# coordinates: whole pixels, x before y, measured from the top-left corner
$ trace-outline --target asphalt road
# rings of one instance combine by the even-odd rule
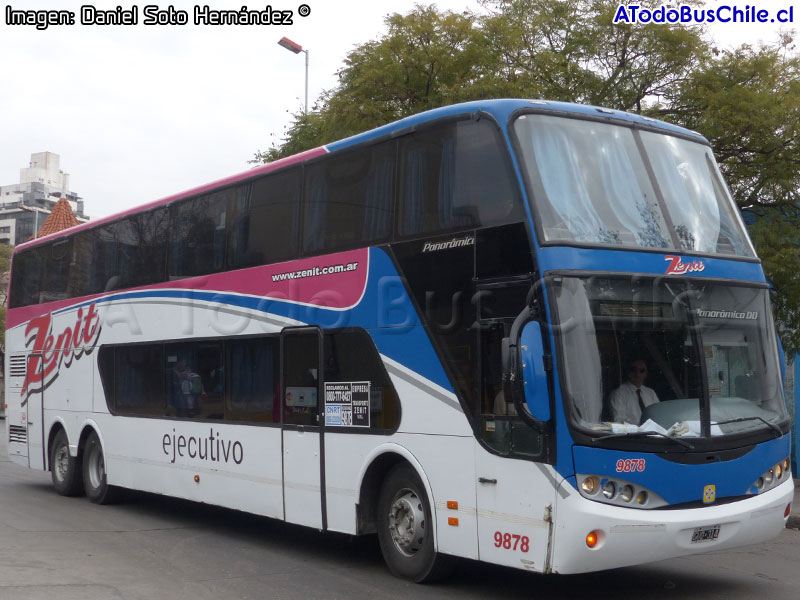
[[[500,600],[526,598],[568,599],[585,598],[645,599],[650,598],[796,600],[800,586],[800,531],[787,529],[773,542],[734,551],[670,560],[654,564],[580,576],[541,576],[464,560],[447,582],[422,586],[397,580],[384,568],[375,537],[353,539],[346,536],[323,533],[233,511],[143,493],[130,493],[119,506],[95,506],[83,498],[62,498],[51,489],[49,473],[30,471],[7,461],[5,443],[5,421],[0,423],[0,600],[69,600],[144,599],[209,600],[259,598],[282,599],[366,599],[489,598]]]

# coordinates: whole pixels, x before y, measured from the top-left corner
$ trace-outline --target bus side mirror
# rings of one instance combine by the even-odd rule
[[[545,364],[545,351],[542,339],[541,325],[535,321],[531,321],[524,326],[520,339],[520,356],[522,367],[523,386],[525,401],[529,412],[534,419],[541,422],[548,422],[551,417],[549,392]]]

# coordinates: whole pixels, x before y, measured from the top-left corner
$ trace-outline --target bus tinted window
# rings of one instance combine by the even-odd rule
[[[228,345],[228,365],[230,376],[230,391],[226,407],[226,419],[248,421],[280,422],[278,398],[279,374],[279,337],[231,341]]]
[[[159,282],[165,280],[166,264],[166,249],[169,226],[169,214],[166,208],[150,211],[127,218],[116,224],[119,258],[118,266],[120,281],[116,287],[132,287]]]
[[[168,413],[180,417],[211,419],[224,419],[224,373],[222,344],[208,341],[187,343],[169,344],[165,346],[165,367]]]
[[[19,253],[13,257],[13,262],[10,307],[14,308],[39,303],[41,286],[44,272],[45,258],[44,253],[46,249],[42,247],[36,247]]]
[[[79,264],[83,265],[82,269],[78,271],[72,276],[79,279],[84,294],[92,294],[110,291],[119,287],[118,259],[117,254],[118,249],[115,225],[108,225],[99,228],[79,233],[75,238],[75,250]]]
[[[366,246],[372,242],[383,241],[390,237],[393,218],[392,206],[394,167],[394,143],[387,142],[324,160],[309,167],[306,174],[304,248],[307,253],[318,253]]]
[[[399,424],[398,398],[394,387],[385,369],[371,337],[364,330],[354,330],[326,334],[324,344],[325,355],[324,378],[326,386],[338,382],[342,383],[369,382],[369,428],[395,430]]]
[[[234,205],[229,250],[229,265],[234,268],[252,266],[286,260],[297,256],[299,243],[299,229],[301,174],[300,168],[261,178],[250,186],[249,193],[244,189],[237,193]]]
[[[60,240],[46,247],[44,251],[46,262],[39,301],[43,303],[52,301],[65,299],[69,297],[68,287],[70,279],[70,267],[73,261],[72,249],[73,245],[71,238]]]
[[[225,232],[228,203],[235,195],[237,188],[229,189],[180,202],[173,208],[172,219],[169,264],[169,278],[191,277],[220,271],[224,267],[225,251]]]
[[[113,383],[112,387],[115,411],[122,414],[151,415],[165,415],[164,393],[160,369],[162,362],[162,345],[157,345],[136,345],[109,350],[115,354],[113,362],[100,359],[101,370],[105,364],[107,370],[113,363]],[[110,379],[107,373],[104,379]]]
[[[401,235],[407,236],[459,229],[476,228],[521,220],[522,214],[517,187],[504,145],[496,126],[487,120],[475,121],[462,121],[418,132],[403,139],[400,150],[401,172],[400,212],[398,229]]]

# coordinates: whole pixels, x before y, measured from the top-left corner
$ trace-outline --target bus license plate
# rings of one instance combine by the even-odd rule
[[[699,527],[694,529],[691,542],[696,543],[706,542],[715,540],[719,537],[720,529],[720,525],[715,525],[708,527]]]

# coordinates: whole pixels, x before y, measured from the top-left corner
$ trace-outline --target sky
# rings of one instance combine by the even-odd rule
[[[61,155],[61,169],[70,174],[70,189],[85,200],[85,213],[93,218],[103,217],[249,169],[254,153],[280,141],[292,116],[304,107],[304,54],[296,55],[276,44],[283,35],[309,50],[309,103],[336,84],[336,74],[348,52],[358,45],[379,37],[385,30],[384,18],[391,13],[406,13],[414,8],[414,0],[280,0],[256,2],[245,0],[169,0],[93,0],[96,9],[138,8],[140,24],[145,5],[189,11],[188,25],[133,26],[65,25],[38,30],[33,26],[8,26],[5,13],[0,14],[0,186],[19,182],[19,169],[28,166],[31,153],[49,151]],[[269,2],[274,10],[293,10],[293,25],[199,26],[192,24],[193,7],[208,5],[214,9],[264,8]],[[721,47],[775,40],[779,26],[751,24],[712,25],[710,33]],[[79,13],[81,5],[92,0],[9,0],[0,5],[17,10],[61,9]],[[438,0],[438,9],[481,11],[477,0]],[[775,10],[790,7],[792,0],[762,0],[762,6]],[[297,16],[302,3],[311,8],[308,17]],[[711,0],[708,5],[736,3]],[[800,23],[800,5],[794,18]]]

